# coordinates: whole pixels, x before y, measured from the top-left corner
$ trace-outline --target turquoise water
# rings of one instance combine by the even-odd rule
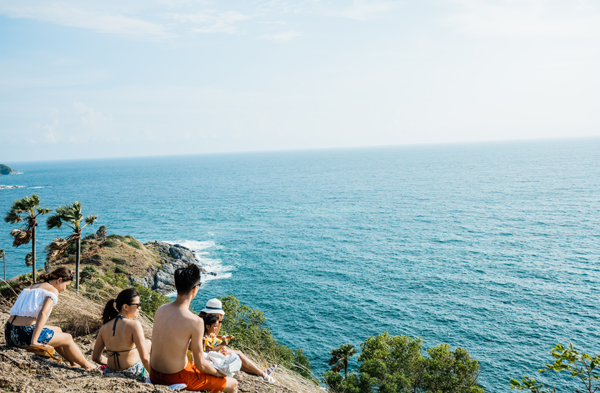
[[[421,336],[428,347],[443,342],[466,348],[481,362],[480,383],[490,392],[508,392],[508,378],[534,374],[549,358],[549,350],[557,343],[572,343],[591,352],[600,352],[597,332],[600,273],[600,139],[358,149],[37,163],[6,163],[26,174],[0,178],[1,184],[18,184],[27,188],[0,190],[0,210],[7,211],[13,199],[36,192],[49,207],[80,200],[87,214],[99,214],[98,225],[108,225],[109,233],[130,234],[144,241],[158,240],[178,242],[191,247],[218,277],[203,286],[198,305],[217,295],[233,294],[247,304],[264,311],[276,338],[285,345],[304,349],[318,373],[325,370],[330,349],[344,343],[358,344],[367,336],[384,332]],[[9,225],[0,223],[0,247],[6,247],[9,276],[29,271],[22,262],[27,250],[10,248]],[[39,231],[40,249],[65,230]]]

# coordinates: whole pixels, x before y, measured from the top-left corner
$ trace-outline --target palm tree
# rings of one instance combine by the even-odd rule
[[[19,223],[25,221],[25,228],[21,228],[12,230],[10,235],[14,237],[13,246],[16,247],[29,243],[32,239],[32,270],[33,282],[36,283],[36,226],[38,225],[37,218],[40,215],[44,215],[50,212],[50,209],[40,207],[40,197],[33,193],[30,197],[25,197],[19,200],[15,200],[11,208],[4,218],[5,222],[12,224]]]
[[[348,363],[351,357],[357,353],[357,349],[351,344],[342,344],[339,348],[331,349],[331,357],[329,360],[329,365],[332,366],[342,362],[344,367],[345,377],[347,377],[347,373]]]
[[[6,268],[5,255],[5,251],[4,249],[0,249],[0,258],[2,258],[4,263],[4,279],[6,282]]]
[[[76,201],[72,204],[58,207],[55,211],[56,213],[48,218],[47,223],[48,229],[61,228],[63,223],[70,227],[74,232],[64,240],[71,241],[77,241],[76,256],[76,291],[79,295],[79,273],[81,250],[81,235],[82,231],[87,225],[91,225],[96,221],[97,217],[96,215],[90,215],[84,218],[81,209],[81,203]],[[67,244],[65,241],[64,248],[66,248]],[[81,226],[84,220],[85,225]],[[58,241],[63,239],[57,239]]]

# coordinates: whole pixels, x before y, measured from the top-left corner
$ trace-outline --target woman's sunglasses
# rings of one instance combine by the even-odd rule
[[[126,303],[131,306],[136,306],[136,308],[141,309],[141,303]]]
[[[68,281],[72,281],[74,277],[74,275],[72,272],[70,275],[65,276],[61,276],[57,277],[60,278],[64,281],[62,282]]]

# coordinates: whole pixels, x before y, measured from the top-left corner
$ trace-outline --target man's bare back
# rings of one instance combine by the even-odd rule
[[[198,292],[200,281],[200,270],[195,264],[187,267],[177,269],[174,274],[177,297],[173,302],[162,306],[155,312],[153,331],[153,342],[150,363],[150,378],[153,384],[170,385],[177,383],[183,383],[187,385],[186,390],[200,390],[205,391],[233,393],[237,393],[237,381],[219,373],[203,355],[203,346],[204,324],[203,320],[189,311],[190,304]],[[194,364],[188,364],[187,354],[188,346],[192,352]]]
[[[152,369],[164,373],[171,374],[176,373],[184,369],[187,363],[187,352],[190,341],[194,339],[201,340],[201,336],[195,337],[199,332],[203,332],[202,320],[189,311],[173,303],[169,303],[160,307],[155,314],[153,332],[153,341],[154,343],[151,354],[151,364]],[[218,375],[215,370],[215,375]]]

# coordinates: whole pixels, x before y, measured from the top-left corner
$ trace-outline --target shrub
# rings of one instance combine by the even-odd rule
[[[110,234],[112,235],[107,236],[107,239],[121,240],[122,242],[123,238],[123,237],[119,235],[115,234]]]
[[[118,242],[107,240],[101,245],[104,247],[114,248],[118,246]]]
[[[117,273],[124,274],[128,274],[128,272],[122,268],[118,266],[116,268],[115,266],[114,272]]]
[[[157,309],[162,305],[171,302],[170,298],[157,292],[153,291],[137,282],[134,282],[133,286],[140,292],[140,301],[142,309],[146,314],[153,318]]]
[[[114,263],[119,265],[123,265],[127,264],[127,261],[125,259],[116,257],[112,257],[111,259]]]
[[[87,280],[98,276],[98,272],[94,267],[90,266],[85,266],[82,270],[80,276],[82,280]]]
[[[574,392],[595,392],[600,390],[600,376],[594,371],[600,364],[600,355],[590,355],[576,351],[571,343],[568,349],[559,344],[551,350],[551,352],[555,360],[553,364],[547,364],[546,368],[538,370],[541,372],[553,371],[558,372],[567,371],[571,378],[576,378],[584,385],[584,389],[571,391]],[[533,378],[525,376],[521,381],[510,379],[511,389],[524,390],[528,390],[533,393],[556,393],[556,388],[551,389],[538,382]]]
[[[129,281],[125,275],[120,273],[113,273],[107,272],[105,276],[101,278],[109,284],[120,288],[125,289],[129,287]]]

